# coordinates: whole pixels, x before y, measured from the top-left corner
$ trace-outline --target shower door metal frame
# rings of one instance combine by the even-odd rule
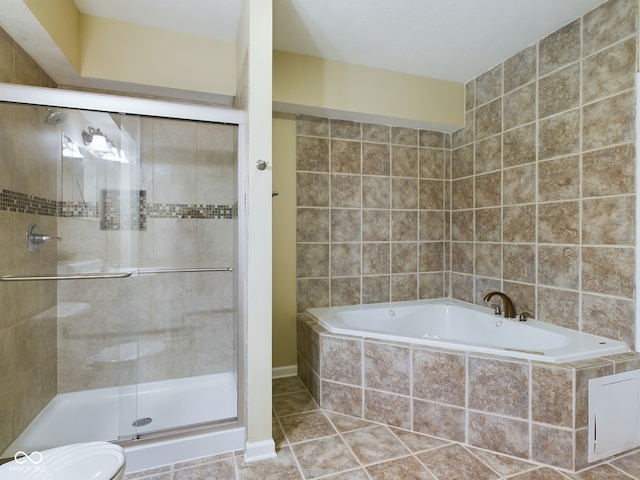
[[[237,125],[238,192],[237,199],[240,206],[245,204],[240,200],[246,197],[246,186],[242,179],[246,161],[246,113],[242,110],[225,107],[200,105],[97,93],[0,83],[0,102],[75,109],[183,120],[198,121]],[[210,430],[213,440],[221,429],[230,429],[229,438],[235,438],[237,442],[245,434],[242,420],[244,404],[242,395],[237,394],[237,422],[230,424],[208,426],[199,424],[193,429],[201,435]],[[242,258],[243,249],[239,248],[237,287],[238,323],[238,339],[244,322],[240,317],[241,307],[245,302],[243,295],[246,291],[242,286],[241,281],[246,265]],[[138,437],[116,442],[123,444],[141,444],[141,449],[149,441],[153,441],[158,435],[151,435],[150,438]],[[243,243],[241,235],[245,228],[244,214],[245,210],[239,207],[238,242]],[[241,384],[244,374],[237,370],[237,391],[241,392],[243,388]],[[178,427],[173,435],[182,436],[191,429]],[[244,440],[241,444],[228,447],[240,450],[244,447]],[[214,271],[232,271],[232,268],[222,267]],[[173,432],[163,432],[162,438],[169,438]],[[23,279],[4,277],[4,281],[19,280]],[[197,453],[199,445],[193,444],[194,452]],[[243,365],[238,357],[237,366]],[[149,273],[143,270],[139,274]],[[132,275],[128,273],[120,276]]]

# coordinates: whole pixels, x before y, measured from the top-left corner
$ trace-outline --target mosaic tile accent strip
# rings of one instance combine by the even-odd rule
[[[101,218],[101,229],[108,230],[130,229],[135,225],[135,229],[146,230],[147,218],[202,219],[236,219],[238,215],[238,202],[231,205],[185,204],[150,204],[146,202],[146,190],[133,191],[129,200],[132,214],[125,219],[120,218],[120,192],[116,190],[102,190],[102,205],[94,202],[86,203],[74,201],[57,201],[25,194],[5,189],[0,189],[0,211],[69,218]]]
[[[128,191],[104,189],[101,191],[103,210],[102,208],[101,227],[102,230],[146,230],[146,190],[136,190]]]
[[[232,205],[180,204],[149,204],[147,208],[147,214],[149,218],[174,218],[197,219],[232,219],[237,217],[238,210],[236,205]]]
[[[67,218],[99,218],[99,204],[93,202],[89,203],[77,202],[62,202],[58,202],[57,216]]]
[[[56,216],[58,206],[56,201],[9,190],[3,189],[0,192],[0,210],[19,213],[23,213],[47,216]]]

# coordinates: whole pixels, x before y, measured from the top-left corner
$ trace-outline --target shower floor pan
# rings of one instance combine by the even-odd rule
[[[57,394],[11,445],[1,454],[0,458],[12,457],[17,451],[31,452],[73,443],[103,440],[117,440],[119,436],[146,433],[197,424],[235,419],[237,415],[237,391],[235,374],[231,372],[153,382],[131,386],[115,387]]]

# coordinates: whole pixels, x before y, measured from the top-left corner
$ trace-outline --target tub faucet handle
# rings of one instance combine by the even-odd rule
[[[523,322],[530,318],[533,318],[534,316],[531,312],[525,311],[524,311],[520,313],[518,319]]]
[[[496,315],[500,315],[502,314],[501,305],[498,303],[491,303],[490,306],[494,311],[495,316]]]

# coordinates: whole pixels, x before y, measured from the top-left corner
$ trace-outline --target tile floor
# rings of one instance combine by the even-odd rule
[[[242,452],[229,453],[125,475],[125,479],[164,480],[308,480],[313,479],[342,480],[495,480],[499,479],[530,480],[640,480],[640,451],[577,474],[561,471],[452,442],[334,413],[320,409],[298,379],[292,377],[273,381],[273,432],[278,454],[277,458],[248,464],[243,461]]]

